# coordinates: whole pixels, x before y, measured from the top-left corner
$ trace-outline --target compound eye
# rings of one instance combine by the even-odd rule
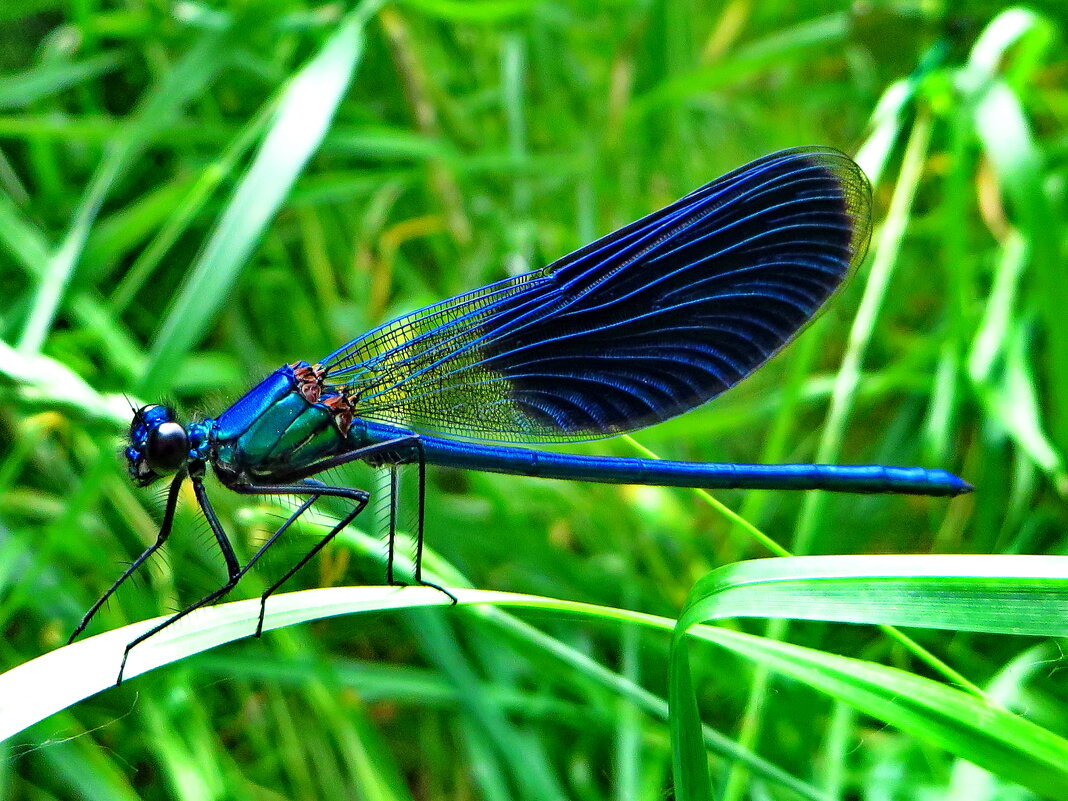
[[[147,463],[154,470],[160,472],[175,472],[187,461],[189,448],[188,437],[183,427],[176,422],[168,421],[159,424],[149,433],[146,452]]]
[[[149,404],[138,409],[135,413],[130,427],[129,436],[130,440],[143,446],[148,429],[157,422],[170,419],[174,416],[169,409],[159,404]]]

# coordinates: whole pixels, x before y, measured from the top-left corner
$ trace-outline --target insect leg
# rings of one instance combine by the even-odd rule
[[[357,515],[367,503],[367,493],[357,490],[327,487],[316,481],[308,479],[298,485],[264,486],[237,485],[230,488],[242,494],[283,494],[310,495],[254,554],[244,566],[240,566],[203,487],[201,479],[194,475],[193,482],[201,507],[223,552],[227,565],[229,578],[223,586],[173,615],[162,623],[137,638],[127,645],[116,684],[121,684],[122,676],[129,653],[132,648],[193,611],[217,601],[227,594],[291,525],[322,495],[332,495],[357,500],[357,508],[344,519],[295,566],[261,596],[261,607],[256,636],[261,635],[266,598],[298,570]]]
[[[261,547],[242,570],[242,575],[249,570],[267,549],[310,505],[323,496],[343,498],[354,502],[354,508],[343,518],[311,549],[291,568],[261,595],[260,612],[255,636],[261,637],[267,599],[357,517],[367,505],[370,495],[362,490],[326,485],[314,479],[304,479],[301,483],[292,485],[235,485],[230,488],[243,494],[280,495],[307,495],[311,496]]]
[[[416,458],[406,457],[399,461],[391,463],[390,492],[390,521],[387,562],[387,583],[391,585],[404,584],[395,578],[394,572],[398,487],[396,465],[418,461],[419,481],[417,544],[415,559],[415,577],[418,584],[436,589],[447,595],[454,604],[458,601],[453,594],[436,584],[423,580],[421,576],[421,567],[424,538],[426,458],[422,442],[418,435],[413,434],[362,448],[317,463],[303,470],[286,475],[288,479],[300,478],[357,460],[369,461],[374,465],[376,457],[395,455],[414,448]]]
[[[355,461],[365,461],[373,465],[380,465],[382,457],[388,457],[411,447],[419,447],[419,437],[413,434],[359,448],[339,455],[322,460],[302,469],[289,472],[280,476],[279,481],[293,481],[312,476]],[[407,463],[408,460],[395,463]]]
[[[394,586],[406,586],[405,582],[396,579],[394,575],[394,568],[397,518],[399,486],[397,465],[389,465],[390,481],[389,518],[387,564],[387,584]]]
[[[168,494],[163,518],[155,542],[133,561],[123,573],[97,601],[92,605],[68,639],[68,644],[72,643],[85,629],[95,615],[111,596],[148,558],[164,544],[171,532],[180,487],[186,476],[185,471],[180,471],[171,482]]]
[[[422,579],[422,561],[424,542],[426,467],[425,455],[421,440],[417,439],[415,443],[418,455],[418,490],[417,533],[414,576],[417,584],[433,588],[447,595],[451,600],[451,605],[456,605],[458,601],[457,597],[445,588],[437,584]],[[391,558],[392,556],[392,527],[391,529]]]
[[[198,502],[220,547],[227,566],[228,580],[223,586],[174,614],[161,623],[131,641],[125,648],[116,684],[121,685],[124,671],[130,651],[137,645],[199,608],[214,602],[228,593],[237,583],[243,574],[233,549],[214,511],[204,487],[202,475],[193,474],[191,478]]]

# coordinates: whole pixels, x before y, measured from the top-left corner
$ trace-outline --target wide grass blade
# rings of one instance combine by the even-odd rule
[[[693,629],[695,636],[713,642],[781,674],[796,679],[871,716],[929,742],[1050,799],[1068,799],[1068,740],[1012,713],[980,701],[973,696],[903,670],[729,630]],[[700,797],[685,794],[677,787],[678,799]]]
[[[683,801],[709,798],[709,778],[699,731],[700,722],[687,653],[687,637],[706,621],[732,617],[769,617],[1049,636],[1068,635],[1064,598],[1068,587],[1068,557],[957,555],[796,557],[745,562],[719,569],[702,579],[693,589],[677,625],[672,642],[670,700],[674,709],[671,724],[677,795]],[[980,765],[1046,794],[1060,786],[1054,797],[1068,797],[1068,741],[988,704],[985,700],[910,674],[853,659],[717,630],[696,635],[728,647],[768,667],[794,677],[891,724],[930,741]]]
[[[767,667],[792,676],[863,711],[1048,796],[1068,798],[1068,742],[980,698],[900,670],[701,625],[700,620],[724,616],[771,615],[999,632],[1064,634],[1063,591],[1068,582],[1068,557],[900,556],[893,557],[816,557],[761,560],[723,568],[700,582],[675,629],[672,657],[672,735],[689,749],[675,751],[679,798],[707,798],[708,782],[693,784],[707,768],[683,638],[693,635],[728,648]],[[125,644],[159,620],[137,623],[52,652],[0,675],[0,737],[8,737],[39,720],[113,684]],[[429,588],[347,587],[290,593],[272,599],[266,624],[269,629],[341,614],[449,605],[449,598]],[[251,633],[258,611],[258,599],[212,607],[148,640],[131,653],[127,678]],[[459,603],[535,608],[670,630],[671,620],[632,611],[547,598],[456,588]]]
[[[132,624],[57,649],[0,675],[0,741],[42,719],[115,684],[126,643],[167,618],[161,617]],[[196,615],[161,632],[132,650],[124,673],[126,680],[215,646],[252,635],[259,612],[259,599],[224,604],[198,611]],[[450,605],[449,597],[433,588],[413,587],[367,586],[322,589],[283,594],[271,599],[264,627],[265,631],[307,621],[357,612],[384,611]],[[456,588],[452,591],[462,604],[490,603],[553,608],[556,602],[536,597]]]

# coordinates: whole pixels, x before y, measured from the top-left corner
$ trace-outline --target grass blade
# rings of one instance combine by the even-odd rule
[[[90,230],[108,193],[125,169],[174,118],[180,109],[207,86],[228,59],[229,48],[226,44],[227,31],[213,31],[205,34],[200,44],[191,51],[145,99],[133,117],[123,128],[119,137],[110,144],[81,201],[63,241],[50,257],[46,272],[37,286],[33,306],[19,342],[19,349],[24,353],[37,353],[47,335],[66,288],[73,276]]]
[[[23,108],[35,102],[82,82],[93,80],[114,69],[120,64],[119,55],[111,53],[102,53],[79,62],[47,64],[43,64],[21,73],[0,76],[0,109],[10,109]]]
[[[275,116],[249,170],[234,191],[218,223],[162,323],[152,349],[147,370],[139,385],[139,394],[154,395],[168,390],[175,374],[175,367],[202,335],[227,298],[248,257],[287,196],[296,179],[321,142],[355,70],[363,48],[363,29],[367,16],[378,4],[364,4],[340,24],[316,56],[292,79],[279,100]]]
[[[704,628],[693,631],[696,636],[717,644],[845,702],[866,713],[936,745],[1050,799],[1068,799],[1068,742],[1047,730],[1009,712],[985,704],[973,696],[903,670],[732,631]]]
[[[673,707],[671,724],[677,796],[683,801],[709,798],[709,779],[699,736],[700,719],[688,661],[686,636],[704,621],[745,616],[815,620],[1063,637],[1068,631],[1063,599],[1068,583],[1068,557],[957,555],[796,557],[745,562],[719,569],[697,582],[680,617],[672,642],[670,699]],[[786,673],[878,717],[1026,785],[1045,788],[1054,775],[1068,788],[1068,744],[1028,722],[1026,739],[1015,742],[1017,719],[991,707],[982,699],[903,672],[760,638],[722,639],[718,630],[707,638],[753,658],[762,665]],[[924,690],[919,706],[894,706],[896,694]],[[1047,762],[1048,749],[1063,749],[1061,764]]]

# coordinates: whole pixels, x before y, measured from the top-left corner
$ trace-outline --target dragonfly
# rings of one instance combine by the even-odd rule
[[[567,454],[522,446],[590,440],[635,431],[692,410],[737,384],[789,343],[808,324],[865,257],[871,231],[871,189],[863,172],[847,155],[828,147],[802,147],[769,154],[696,189],[670,205],[595,241],[541,269],[499,281],[394,319],[352,340],[317,362],[295,361],[272,372],[217,417],[183,423],[169,406],[154,404],[135,409],[125,455],[131,477],[140,487],[171,478],[158,536],[88,611],[70,638],[73,642],[115,590],[164,544],[171,532],[180,489],[187,479],[221,551],[228,577],[224,584],[131,641],[123,653],[119,684],[131,649],[192,612],[225,596],[276,541],[320,498],[340,498],[349,510],[310,550],[262,593],[256,635],[261,635],[268,599],[366,508],[370,495],[362,489],[325,484],[314,476],[356,460],[392,470],[386,581],[395,585],[396,467],[413,464],[419,473],[413,580],[436,588],[421,575],[427,464],[555,479],[700,488],[768,489],[953,496],[973,490],[967,482],[945,470],[877,465],[705,463]],[[243,495],[296,496],[300,504],[242,566],[211,503],[204,481],[209,467],[224,487]]]

